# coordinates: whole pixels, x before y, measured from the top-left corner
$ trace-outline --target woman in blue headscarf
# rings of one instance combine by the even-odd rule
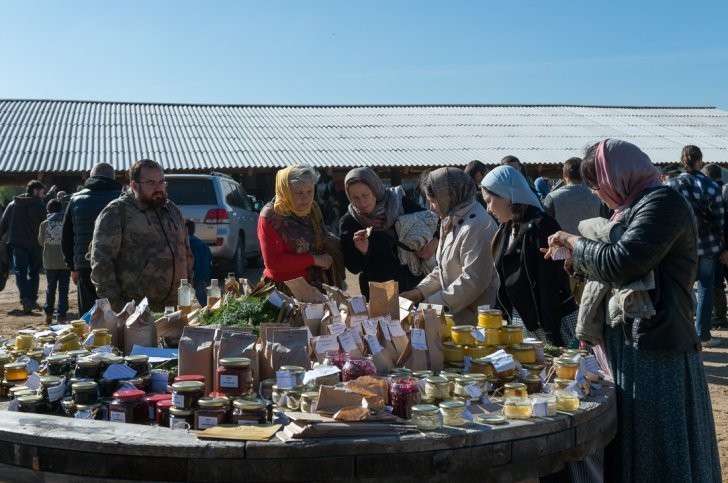
[[[571,292],[568,275],[564,269],[564,261],[545,260],[541,248],[547,248],[549,236],[561,230],[558,223],[544,212],[542,204],[521,173],[509,166],[499,166],[487,174],[480,184],[490,212],[496,217],[500,225],[492,244],[494,262],[501,282],[496,303],[511,323],[524,326],[535,335],[546,342],[559,346],[574,344],[577,307]]]

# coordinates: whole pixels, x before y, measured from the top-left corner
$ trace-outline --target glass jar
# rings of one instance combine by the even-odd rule
[[[130,355],[125,357],[125,362],[128,367],[136,371],[136,378],[142,378],[150,375],[151,368],[149,362],[149,357],[146,355]]]
[[[77,410],[77,406],[72,398],[65,398],[61,400],[61,408],[63,416],[74,418]]]
[[[95,348],[97,347],[108,346],[112,345],[112,335],[109,329],[100,328],[92,330],[92,339],[91,346]]]
[[[484,335],[485,337],[484,344],[488,346],[497,346],[501,344],[501,333],[500,329],[490,328],[488,329],[484,329],[485,334]]]
[[[180,284],[178,288],[178,308],[182,314],[187,315],[191,312],[192,308],[193,299],[194,291],[188,280],[189,279],[181,279]]]
[[[462,374],[452,369],[448,369],[450,370],[440,372],[439,376],[443,377],[447,379],[449,384],[449,391],[451,395],[454,392],[455,380],[462,375]]]
[[[491,377],[495,375],[495,371],[491,362],[485,358],[478,358],[480,359],[475,359],[471,362],[470,371],[472,373],[478,373],[487,376]]]
[[[1,353],[0,351],[0,380],[4,379],[5,375],[5,365],[11,363],[12,363],[13,359],[11,355],[6,353]]]
[[[542,363],[545,359],[544,347],[544,343],[542,341],[532,338],[523,340],[523,344],[528,345],[534,348],[534,351],[536,355],[536,362]]]
[[[555,360],[554,363],[556,371],[556,377],[560,379],[564,379],[575,380],[578,367],[579,363],[568,359],[561,358]]]
[[[52,413],[60,412],[60,402],[64,395],[65,391],[65,386],[63,385],[64,379],[56,376],[40,376],[40,386],[39,391],[51,410]]]
[[[155,422],[157,426],[164,427],[169,427],[169,420],[170,410],[173,406],[173,403],[171,399],[166,400],[161,400],[156,403],[155,416]]]
[[[443,423],[441,414],[438,406],[427,404],[420,404],[412,407],[412,420],[416,427],[420,431],[434,431],[442,428]]]
[[[173,383],[184,382],[200,382],[205,383],[205,377],[201,375],[189,374],[191,375],[179,375],[175,377],[174,376]]]
[[[302,412],[307,413],[315,413],[318,401],[319,393],[317,392],[306,392],[301,395],[301,402],[300,406]]]
[[[301,399],[304,387],[300,386],[295,388],[285,390],[285,405],[289,410],[294,411],[299,411],[301,407]]]
[[[556,405],[558,411],[571,412],[578,411],[580,404],[578,396],[574,393],[569,391],[557,391],[556,394]]]
[[[156,423],[156,411],[158,403],[162,401],[171,401],[171,394],[152,394],[144,397],[143,400],[146,407],[147,418],[150,423]]]
[[[260,397],[266,400],[271,401],[272,399],[273,387],[276,383],[275,379],[267,379],[260,382],[260,387],[259,391]]]
[[[462,364],[464,360],[464,349],[462,345],[457,345],[452,342],[443,342],[443,353],[445,362],[451,364]]]
[[[464,346],[463,349],[464,356],[469,357],[471,360],[481,358],[486,356],[493,352],[492,347],[488,346],[483,346],[478,345],[474,346]]]
[[[455,379],[454,387],[452,393],[455,396],[459,398],[465,398],[469,400],[470,396],[467,390],[467,386],[471,383],[468,379],[463,376],[460,376]]]
[[[510,347],[509,350],[512,356],[522,364],[532,364],[536,363],[536,355],[534,347],[529,345],[523,344],[518,344]]]
[[[394,381],[391,386],[390,393],[392,410],[392,414],[404,419],[409,419],[411,416],[411,408],[415,405],[419,403],[420,395],[416,379],[412,378],[401,378]]]
[[[15,342],[15,351],[24,353],[32,350],[34,342],[34,338],[32,334],[20,334],[20,333],[16,335]]]
[[[29,358],[35,361],[40,364],[43,360],[44,358],[44,354],[42,350],[33,350],[35,351],[31,351],[26,354]]]
[[[72,329],[73,331],[77,336],[77,337],[82,338],[85,336],[87,327],[87,323],[83,320],[75,320],[71,322]]]
[[[281,366],[279,370],[288,372],[292,377],[293,382],[293,386],[302,386],[306,370],[300,366],[296,366],[288,365],[286,366]]]
[[[180,382],[172,384],[172,400],[176,408],[188,410],[196,408],[198,400],[204,396],[205,388],[205,384],[197,381],[191,381],[187,382]]]
[[[201,398],[198,402],[198,408],[194,414],[194,428],[197,430],[202,430],[222,424],[227,420],[227,401],[219,398]]]
[[[98,384],[93,381],[84,381],[73,383],[71,387],[73,400],[76,404],[87,405],[96,404],[99,400]]]
[[[217,279],[211,279],[210,285],[207,289],[207,307],[211,308],[220,300],[221,296],[221,290]]]
[[[75,378],[88,379],[97,379],[101,376],[100,371],[100,361],[96,359],[87,357],[87,358],[77,358],[74,374]]]
[[[36,391],[27,386],[23,385],[17,385],[9,388],[8,392],[10,399],[14,399],[22,395],[36,394]]]
[[[442,319],[443,323],[442,324],[441,335],[441,339],[443,342],[451,339],[451,334],[452,328],[456,325],[452,314],[448,313],[444,313]]]
[[[443,426],[452,426],[459,427],[465,425],[466,422],[463,416],[463,413],[465,409],[465,403],[458,400],[447,400],[449,401],[444,401],[439,404],[439,409],[443,419]]]
[[[502,325],[502,315],[501,311],[496,309],[492,309],[487,306],[479,306],[478,309],[478,326],[482,328],[489,329],[499,329]]]
[[[103,379],[98,380],[98,384],[99,392],[102,398],[107,398],[112,397],[119,387],[119,380]]]
[[[423,400],[429,403],[438,403],[445,400],[450,399],[450,384],[447,378],[439,376],[430,376],[425,379],[424,397]]]
[[[143,402],[144,392],[137,389],[125,389],[114,392],[114,399],[109,405],[109,421],[115,422],[137,424],[143,424],[147,421],[147,416]]]
[[[74,402],[74,417],[80,419],[85,419],[100,420],[102,415],[101,404],[99,403],[87,405],[75,404]]]
[[[517,397],[515,398],[506,398],[504,403],[503,410],[504,414],[507,419],[529,419],[532,415],[532,410],[531,401],[526,398]]]
[[[554,382],[555,388],[557,391],[560,390],[566,390],[570,384],[571,385],[574,381],[575,380],[567,379],[556,378],[553,382]]]
[[[174,407],[169,408],[169,428],[175,430],[188,430],[192,428],[194,423],[194,418],[192,410],[185,409]]]
[[[323,364],[326,365],[332,365],[338,367],[341,371],[346,361],[346,352],[340,351],[327,351],[325,354]]]
[[[46,359],[47,363],[47,374],[55,376],[67,376],[71,371],[73,367],[72,365],[71,358],[66,354],[59,354],[55,355],[51,355]]]
[[[364,376],[376,376],[377,370],[371,358],[367,357],[352,357],[347,355],[346,361],[342,369],[342,381],[344,382],[356,380],[358,378]]]
[[[18,411],[26,413],[42,413],[46,412],[47,406],[42,396],[37,394],[35,395],[31,395],[21,396],[17,398],[18,404]]]
[[[459,325],[457,326],[453,326],[451,330],[451,337],[454,344],[467,346],[476,345],[476,340],[472,333],[475,327],[471,325]]]
[[[468,384],[475,384],[481,392],[481,394],[486,394],[489,388],[488,385],[488,379],[486,375],[477,373],[470,373],[462,376],[467,380]]]
[[[508,325],[501,328],[500,339],[501,344],[509,346],[520,344],[523,342],[523,327],[517,326]]]
[[[4,368],[5,370],[5,378],[7,382],[23,382],[27,380],[28,376],[27,365],[22,362],[16,362],[14,363],[5,364]]]
[[[241,357],[239,358],[224,358],[219,360],[216,372],[217,383],[216,390],[230,397],[241,397],[250,395],[253,391],[253,382],[252,373],[250,365],[250,359]]]
[[[534,364],[523,364],[522,367],[528,371],[528,375],[532,375],[539,376],[545,367],[545,365],[543,364],[538,363]]]
[[[500,377],[496,376],[494,387],[494,391],[499,391],[503,389],[506,384],[511,383],[516,381],[516,379],[515,375],[513,375]]]
[[[240,285],[234,273],[228,273],[226,278],[224,282],[224,292],[234,297],[238,297],[240,294]]]
[[[518,398],[523,399],[527,398],[528,394],[526,385],[522,383],[516,382],[512,382],[503,385],[504,391],[503,397],[506,399],[513,398],[513,399]]]
[[[75,364],[79,358],[82,358],[90,356],[91,354],[89,351],[84,348],[81,348],[81,349],[69,351],[65,354],[71,358],[72,364],[72,365],[76,365]]]
[[[539,393],[542,391],[542,384],[540,376],[538,375],[529,374],[524,380],[528,394],[532,394]]]
[[[555,416],[557,412],[557,400],[555,395],[539,393],[540,394],[534,394],[529,396],[532,406],[533,416]],[[543,406],[539,410],[539,405]]]
[[[265,424],[267,421],[267,413],[265,405],[262,401],[238,400],[233,401],[232,423],[237,425],[256,424]]]
[[[61,347],[58,349],[63,352],[78,350],[82,347],[78,336],[75,332],[71,331],[70,332],[61,336],[57,337],[56,341],[56,345]]]

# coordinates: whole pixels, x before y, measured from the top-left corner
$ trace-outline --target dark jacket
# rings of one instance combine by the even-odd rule
[[[561,318],[578,310],[569,286],[569,278],[562,261],[545,260],[540,249],[548,246],[548,237],[560,229],[558,223],[545,213],[533,207],[529,207],[518,229],[514,243],[510,244],[513,222],[502,224],[497,233],[493,243],[493,256],[500,279],[500,286],[497,302],[498,307],[504,311],[508,320],[512,320],[514,308],[518,313],[526,326],[531,331],[539,328],[543,329],[549,342],[558,345],[564,345],[560,334]]]
[[[581,238],[575,246],[573,260],[575,269],[586,274],[588,278],[620,286],[641,278],[654,270],[656,289],[650,293],[657,314],[651,319],[633,323],[625,327],[627,336],[638,349],[680,352],[693,352],[699,350],[700,345],[693,323],[694,312],[692,295],[693,285],[697,271],[697,224],[689,205],[678,192],[668,187],[659,187],[648,191],[621,217],[627,228],[618,243],[604,244]]]
[[[63,227],[62,250],[67,264],[73,270],[90,269],[90,262],[86,257],[93,235],[95,221],[102,210],[107,206],[109,202],[119,197],[121,193],[121,185],[114,180],[101,177],[91,177],[86,182],[83,189],[72,196],[69,203],[64,220]]]
[[[369,248],[366,255],[362,254],[355,246],[353,240],[354,233],[365,228],[348,212],[340,219],[340,236],[345,266],[351,272],[359,275],[360,292],[369,299],[369,281],[382,282],[392,280],[397,280],[401,292],[412,289],[420,282],[423,277],[413,275],[406,265],[401,264],[397,252],[397,241],[394,229],[384,231],[378,230],[372,231],[369,241]],[[404,213],[408,214],[424,210],[421,206],[404,197],[403,202]]]
[[[194,261],[193,265],[194,281],[195,286],[204,283],[206,288],[210,281],[212,268],[212,256],[210,248],[200,239],[194,235],[189,235],[189,241],[190,247]]]
[[[19,195],[8,205],[0,221],[0,238],[7,236],[8,245],[40,250],[40,246],[38,243],[38,235],[40,224],[46,219],[46,210],[41,199],[30,195]]]

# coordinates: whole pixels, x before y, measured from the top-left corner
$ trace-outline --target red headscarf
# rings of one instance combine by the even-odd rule
[[[598,144],[595,161],[597,180],[599,191],[599,195],[616,207],[613,220],[621,218],[622,212],[646,189],[661,185],[659,171],[652,163],[649,157],[635,145],[624,141],[607,139]]]

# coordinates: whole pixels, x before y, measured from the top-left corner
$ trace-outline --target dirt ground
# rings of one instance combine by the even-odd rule
[[[714,335],[722,340],[724,346],[703,351],[705,372],[708,380],[712,403],[720,454],[721,464],[725,482],[728,478],[728,330],[715,330]],[[0,337],[12,337],[17,330],[25,328],[36,328],[44,326],[44,315],[42,311],[37,311],[32,316],[14,315],[9,313],[19,308],[18,293],[12,276],[4,291],[0,292]],[[75,319],[77,312],[77,304],[75,286],[71,285],[71,291],[69,295],[69,320]],[[348,274],[349,293],[357,292],[358,283],[352,275]],[[45,278],[41,276],[41,287],[39,300],[41,306],[45,298]],[[252,270],[248,275],[249,280],[257,280],[260,276],[260,270]]]

